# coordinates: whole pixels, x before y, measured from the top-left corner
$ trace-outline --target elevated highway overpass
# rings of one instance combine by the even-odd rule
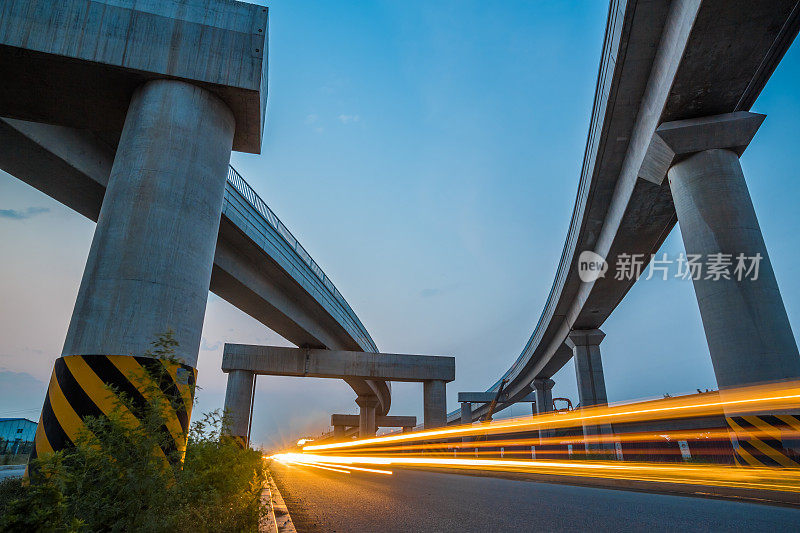
[[[48,452],[74,440],[76,427],[66,421],[105,411],[102,388],[90,386],[97,381],[120,388],[131,387],[129,369],[141,374],[150,363],[135,362],[131,355],[144,354],[157,334],[173,329],[179,366],[166,363],[178,388],[188,385],[192,389],[208,290],[212,291],[302,348],[378,352],[364,325],[324,272],[242,177],[229,164],[231,150],[260,153],[266,111],[268,8],[234,0],[66,0],[60,3],[11,0],[0,5],[0,70],[5,75],[0,100],[0,168],[94,221],[97,226],[66,339],[44,407],[35,449]],[[391,391],[389,382],[354,377],[344,380],[382,416],[390,409]],[[174,413],[186,432],[191,402]]]
[[[301,347],[378,352],[377,347],[358,317],[336,287],[283,223],[234,168],[229,167],[209,290],[256,319],[288,340]],[[0,168],[95,222],[99,215],[116,148],[108,145],[92,133],[71,128],[0,117]],[[380,401],[380,414],[387,413],[390,405],[390,387],[388,383],[353,379],[348,381],[358,395],[376,395]]]
[[[684,213],[700,208],[693,198],[673,199],[677,189],[670,181],[685,179],[686,167],[672,175],[682,159],[693,165],[698,161],[688,154],[705,150],[732,156],[730,174],[739,176],[736,187],[747,219],[745,226],[758,227],[735,154],[741,154],[755,131],[741,124],[764,119],[748,112],[800,28],[800,7],[796,0],[733,1],[729,0],[611,0],[589,130],[574,210],[553,285],[539,320],[518,358],[486,392],[495,392],[506,379],[503,408],[529,395],[539,383],[546,383],[571,358],[575,356],[582,404],[604,403],[606,398],[597,340],[584,342],[588,336],[603,339],[599,329],[637,280],[608,275],[593,281],[581,281],[578,264],[581,252],[593,251],[613,266],[622,254],[641,254],[645,267],[680,218],[675,205],[683,205],[682,231],[688,254],[695,245],[694,230],[703,233],[700,226],[683,227],[692,217]],[[795,342],[769,265],[770,296],[763,300],[749,292],[726,312],[722,305],[709,312],[701,298],[707,287],[695,282],[717,379],[722,387],[750,382],[796,377],[800,369]],[[722,352],[737,352],[720,338],[717,319],[730,321],[738,311],[741,324],[751,325],[745,309],[736,305],[745,300],[752,306],[765,305],[762,316],[769,316],[766,329],[737,333],[729,329],[725,334],[763,357],[763,368],[739,366],[743,357],[732,363]],[[686,120],[691,131],[682,139],[698,145],[684,155],[660,154],[666,144],[656,131],[678,123]],[[720,118],[729,125],[722,130],[742,137],[724,142],[718,132],[708,135],[707,126]],[[486,414],[487,404],[472,406],[470,417],[473,421]],[[732,222],[718,219],[708,224],[721,235]],[[748,250],[766,253],[759,231]],[[462,411],[448,412],[448,424],[461,423]],[[772,347],[755,346],[747,339],[771,339]],[[537,391],[537,397],[549,398],[549,389]]]

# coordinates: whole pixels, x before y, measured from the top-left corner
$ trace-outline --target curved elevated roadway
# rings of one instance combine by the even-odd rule
[[[620,303],[634,282],[609,276],[588,284],[578,277],[577,261],[581,251],[592,250],[614,265],[619,254],[644,254],[645,258],[656,252],[677,221],[668,180],[657,183],[641,176],[648,174],[643,164],[656,128],[666,122],[749,110],[796,35],[800,26],[800,7],[796,0],[611,0],[587,142],[574,210],[555,280],[538,323],[518,359],[487,391],[496,391],[502,379],[508,379],[506,406],[530,393],[533,379],[550,378],[574,355],[564,342],[572,329],[598,329]],[[460,410],[448,413],[448,423],[460,421]],[[473,420],[485,414],[486,404],[473,410]]]
[[[229,170],[210,286],[210,290],[300,347],[373,352],[379,351],[366,329],[350,306],[319,266],[286,227],[232,166]],[[115,153],[116,141],[106,135],[64,127],[0,117],[0,168],[94,221],[98,218]],[[352,378],[346,381],[359,396],[377,396],[379,404],[376,410],[379,415],[387,414],[391,401],[391,390],[388,382]]]

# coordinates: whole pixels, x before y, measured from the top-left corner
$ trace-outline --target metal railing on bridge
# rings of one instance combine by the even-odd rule
[[[341,307],[354,327],[358,330],[357,336],[377,353],[377,348],[355,313],[333,283],[306,250],[263,200],[233,167],[229,166],[227,181],[276,231],[309,269],[322,283],[325,288]]]

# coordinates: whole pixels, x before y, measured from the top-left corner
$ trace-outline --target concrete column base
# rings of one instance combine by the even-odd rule
[[[224,103],[205,89],[176,80],[155,80],[146,83],[134,92],[126,117],[65,342],[62,355],[106,354],[145,355],[158,335],[171,330],[177,343],[175,353],[180,362],[196,368],[235,125],[232,113]]]
[[[800,356],[737,155],[733,151],[716,149],[700,152],[674,165],[668,172],[669,182],[687,255],[700,254],[704,263],[711,254],[726,254],[730,262],[730,279],[706,279],[706,272],[693,282],[718,385],[726,388],[758,383],[800,379]],[[757,280],[751,275],[738,280],[734,272],[739,254],[747,258],[759,256]]]
[[[471,402],[461,402],[461,424],[464,425],[472,424],[472,406]],[[466,437],[462,437],[462,442],[470,442],[473,438],[468,436]]]
[[[687,257],[700,256],[705,269],[693,283],[716,378],[723,400],[726,390],[753,384],[796,380],[800,379],[800,356],[737,154],[729,149],[710,149],[695,153],[670,168],[668,177]],[[782,422],[770,413],[752,412],[745,419],[742,413],[726,413],[736,460],[740,464],[752,466],[800,467],[797,452],[787,440],[770,436],[758,439],[750,434],[751,422],[759,418],[762,427],[771,427],[772,435],[783,435]],[[709,276],[706,266],[715,256],[729,263],[728,276]],[[796,421],[799,413],[785,413]]]
[[[534,389],[536,400],[533,405],[534,415],[545,414],[553,411],[552,389],[556,383],[551,379],[546,378],[542,379],[536,379],[531,383]],[[544,445],[544,440],[553,437],[553,429],[543,428],[538,430],[540,445]]]
[[[224,425],[223,430],[225,434],[234,438],[244,447],[249,446],[249,427],[254,390],[255,373],[242,370],[233,370],[228,373],[228,377],[224,408]]]
[[[446,426],[446,394],[445,381],[437,380],[432,380],[423,382],[424,422],[424,429],[431,429]]]
[[[356,399],[356,404],[360,407],[359,418],[359,438],[365,438],[374,437],[377,431],[376,424],[376,408],[378,404],[378,399],[373,396],[361,396]]]
[[[571,332],[566,340],[566,344],[573,350],[580,405],[583,408],[607,405],[607,397],[599,345],[605,335],[600,329],[591,330],[575,330]],[[610,437],[614,434],[610,425],[594,425],[583,423],[584,436]],[[585,449],[587,453],[596,453],[602,451],[610,453],[614,453],[614,446],[612,442],[593,443],[585,440]]]

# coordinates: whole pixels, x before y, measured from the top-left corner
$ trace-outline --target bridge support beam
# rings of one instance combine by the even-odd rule
[[[235,125],[233,115],[225,104],[206,90],[180,81],[156,80],[145,84],[135,92],[129,107],[64,346],[62,355],[109,354],[145,354],[157,335],[171,328],[178,343],[176,354],[183,363],[196,367]]]
[[[472,416],[472,402],[461,402],[461,424],[467,425],[473,423]],[[472,437],[466,436],[462,438],[462,442],[468,442],[472,441]]]
[[[723,254],[730,265],[730,279],[708,279],[705,272],[693,282],[718,385],[724,389],[748,384],[800,378],[800,356],[748,190],[737,154],[730,150],[713,149],[699,152],[676,164],[669,171],[668,176],[687,256],[694,254],[701,255],[704,262],[715,254]],[[758,258],[758,269],[739,279],[735,271],[740,253],[746,261],[745,268],[756,263],[751,258]]]
[[[225,422],[224,433],[232,437],[244,447],[249,446],[249,430],[254,391],[255,377],[254,373],[243,370],[233,370],[228,375],[224,409]]]
[[[174,375],[176,386],[193,385],[199,348],[235,126],[234,116],[226,104],[205,89],[180,81],[162,79],[147,82],[134,92],[127,113],[60,360],[56,361],[56,370],[66,365],[79,375],[97,375],[106,384],[121,388],[131,387],[129,374],[151,364],[144,361],[158,335],[171,330],[174,337],[176,359],[185,366]],[[90,390],[74,381],[60,385],[67,397],[87,396],[99,405],[107,391],[102,386]],[[66,423],[44,404],[37,444],[45,439],[43,428]],[[176,448],[184,450],[192,404],[188,402],[181,410],[182,434],[176,437]],[[51,447],[37,445],[32,458],[43,452],[61,449],[70,442],[63,440]],[[82,416],[81,406],[71,406]]]
[[[333,436],[335,440],[342,440],[346,437],[345,436],[346,427],[342,425],[337,425],[333,426]]]
[[[546,378],[542,379],[535,379],[532,383],[534,390],[536,400],[533,406],[535,410],[535,414],[543,414],[552,412],[553,408],[552,389],[556,383],[551,379]],[[538,431],[541,446],[543,439],[547,439],[553,436],[553,430],[543,428]]]
[[[737,112],[727,114],[670,122],[658,126],[645,161],[656,184],[667,175],[688,260],[694,256],[702,270],[691,275],[718,386],[723,396],[726,389],[759,383],[800,379],[800,357],[739,160],[766,116],[748,112]],[[753,445],[753,438],[743,427],[750,426],[736,415],[728,417],[732,441],[738,461],[757,466],[800,466],[791,456],[800,450],[788,451],[786,442],[768,437]],[[760,421],[767,426],[772,426],[775,434],[790,428],[776,423],[773,416]],[[708,270],[711,263],[716,265],[717,274]],[[766,453],[765,446],[773,449]]]
[[[376,408],[378,405],[378,399],[373,396],[361,396],[356,399],[356,402],[360,409],[359,416],[359,438],[364,438],[375,437],[377,429],[376,424]]]
[[[607,397],[599,346],[605,335],[600,329],[591,330],[573,330],[567,338],[566,343],[573,351],[580,404],[582,408],[586,407],[607,405]],[[584,423],[583,427],[585,437],[592,436],[609,436],[613,434],[610,425],[595,426]],[[587,452],[613,449],[613,443],[590,443],[587,439],[584,446]]]
[[[471,402],[461,402],[461,424],[470,424],[473,422],[472,417],[472,406]]]
[[[446,392],[445,381],[441,380],[427,380],[423,382],[424,422],[424,429],[431,429],[445,426],[447,417],[446,408]]]
[[[757,383],[800,379],[800,356],[737,154],[726,149],[713,149],[697,153],[673,166],[668,175],[687,256],[699,253],[706,263],[714,254],[730,262],[730,279],[706,279],[707,273],[693,281],[716,378],[722,395],[725,389]],[[748,430],[749,425],[738,412],[727,417],[736,460],[740,464],[755,466],[798,466],[796,455],[800,450],[795,442],[765,437],[756,443]],[[760,420],[778,434],[790,428],[771,415]],[[755,268],[749,274],[737,269],[741,264]],[[800,421],[798,412],[786,415]]]
[[[396,416],[376,415],[375,420],[375,428],[392,427],[414,427],[417,422],[415,416]],[[345,427],[360,427],[360,416],[348,414],[331,414],[331,424],[334,428],[338,426]]]

